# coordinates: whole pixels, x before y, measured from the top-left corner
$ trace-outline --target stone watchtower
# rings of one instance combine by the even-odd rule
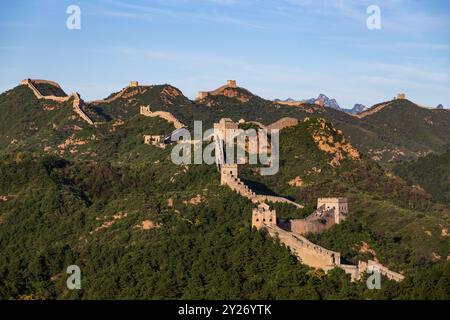
[[[346,216],[345,216],[348,212],[348,202],[347,198],[319,198],[317,204],[317,208],[324,206],[325,210],[334,209],[335,223],[336,224],[338,224],[346,219]]]
[[[232,88],[236,88],[237,86],[236,80],[228,80],[227,82],[227,86]]]
[[[223,164],[222,164],[220,169],[221,173],[221,185],[227,185],[229,180],[232,179],[238,178],[238,165],[235,163],[225,163]]]
[[[196,99],[199,100],[201,100],[209,96],[209,92],[208,92],[200,91],[202,92],[198,92]]]
[[[275,210],[270,210],[270,209],[269,205],[265,203],[260,203],[257,208],[253,209],[252,214],[252,227],[254,227],[258,230],[262,229],[265,225],[272,227],[273,227],[277,225],[276,212]]]
[[[129,87],[138,87],[139,85],[138,81],[131,81],[129,85]]]
[[[239,127],[238,123],[233,122],[230,118],[223,118],[218,122],[220,123],[214,123],[214,133],[218,135],[223,141],[225,145],[227,142],[227,132],[233,137],[234,137],[234,133],[239,129]]]

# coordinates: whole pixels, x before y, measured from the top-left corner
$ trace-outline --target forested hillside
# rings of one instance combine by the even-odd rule
[[[212,97],[193,103],[170,85],[127,88],[122,96],[110,102],[102,101],[88,104],[87,109],[102,119],[96,126],[89,125],[73,112],[71,101],[62,104],[36,99],[28,88],[20,85],[0,96],[0,173],[0,299],[126,299],[448,299],[450,295],[450,236],[450,211],[443,198],[437,198],[446,183],[432,184],[433,177],[444,174],[449,160],[447,156],[430,156],[396,170],[404,179],[394,175],[364,151],[369,147],[359,148],[360,142],[380,143],[382,120],[359,119],[339,111],[312,105],[297,108],[275,105],[253,95],[245,102],[229,97]],[[382,290],[368,290],[364,282],[350,282],[350,276],[337,269],[325,274],[301,264],[290,251],[266,234],[251,228],[251,215],[254,204],[220,184],[220,177],[214,165],[174,165],[170,159],[171,144],[164,149],[143,143],[143,135],[166,135],[174,130],[173,125],[159,118],[150,118],[139,115],[140,105],[150,105],[153,110],[169,111],[189,126],[195,118],[209,124],[223,117],[271,123],[286,115],[303,120],[296,126],[282,130],[280,137],[280,170],[275,176],[260,176],[257,166],[240,166],[242,179],[258,193],[284,196],[305,205],[304,209],[295,209],[283,204],[274,205],[280,218],[303,217],[315,210],[317,197],[335,196],[348,197],[350,210],[347,221],[322,233],[308,236],[315,243],[342,253],[343,261],[354,263],[360,259],[376,259],[385,265],[405,274],[405,280],[398,283],[384,279]],[[398,139],[406,150],[420,149],[430,139],[436,142],[431,146],[439,150],[445,142],[445,115],[433,121],[439,129],[421,128],[426,140],[412,138]],[[82,269],[82,291],[69,291],[66,287],[66,267],[75,264]],[[398,135],[390,125],[382,134]],[[421,176],[421,169],[434,174]],[[410,139],[416,139],[417,145],[409,145]],[[366,134],[354,139],[356,132]],[[420,107],[408,105],[413,111]],[[437,163],[431,171],[425,169]]]
[[[442,154],[431,154],[416,161],[413,161],[400,164],[395,167],[395,173],[402,177],[412,185],[416,185],[423,188],[432,195],[434,200],[450,205],[450,149],[448,151]]]

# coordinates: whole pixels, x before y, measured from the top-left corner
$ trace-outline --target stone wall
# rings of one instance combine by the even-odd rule
[[[298,208],[304,208],[304,206],[290,200],[289,199],[277,196],[263,195],[256,195],[253,200],[255,201],[253,202],[266,202],[264,201],[275,203],[283,203],[290,204]]]
[[[328,215],[324,217],[316,219],[295,219],[289,220],[289,230],[294,233],[301,235],[305,235],[309,233],[319,233],[324,231],[332,227],[335,223],[334,215]]]
[[[173,124],[176,129],[180,129],[186,126],[182,123],[169,112],[161,111],[152,112],[150,109],[150,106],[141,106],[140,109],[140,114],[147,117],[159,117]]]
[[[368,271],[373,270],[380,272],[380,274],[386,276],[388,279],[393,280],[398,282],[403,280],[404,276],[401,274],[390,270],[377,261],[369,260],[368,261],[368,262],[359,261],[358,265],[359,273],[361,274]]]
[[[81,118],[91,125],[94,125],[94,121],[86,114],[82,108],[84,106],[84,102],[83,101],[78,93],[76,93],[72,95],[74,96],[73,106],[74,112],[78,114]]]
[[[70,100],[71,96],[61,97],[50,95],[45,96],[41,94],[41,93],[36,87],[33,83],[44,84],[48,84],[53,85],[59,88],[61,87],[55,82],[44,80],[37,80],[25,79],[20,82],[21,85],[27,85],[33,92],[37,99],[41,99],[50,100],[61,103],[66,102]]]
[[[277,226],[276,227],[265,225],[265,227],[268,232],[273,238],[277,239],[282,243],[287,246],[300,261],[302,263],[314,268],[321,269],[326,272],[340,265],[340,253],[329,250],[314,244],[305,238],[282,229]]]
[[[34,83],[43,84],[47,84],[55,86],[59,88],[61,87],[56,82],[45,80],[37,80],[25,79],[20,82],[21,85],[27,85],[33,92],[37,99],[42,99],[49,100],[61,103],[67,102],[72,98],[74,98],[73,104],[73,108],[74,112],[80,116],[84,120],[91,125],[94,125],[94,121],[86,114],[82,108],[84,104],[84,102],[78,93],[73,93],[69,96],[63,97],[59,97],[51,95],[49,96],[43,96],[39,90],[35,87]]]
[[[285,117],[267,126],[267,129],[270,130],[276,130],[274,129],[282,130],[282,129],[298,125],[299,121],[298,119],[294,118]]]
[[[242,182],[239,178],[234,176],[230,174],[223,174],[221,180],[225,186],[226,184],[228,187],[242,196],[248,199],[253,202],[256,202],[253,200],[256,195],[251,189]]]
[[[270,135],[270,130],[274,130],[276,129],[281,130],[290,127],[298,125],[299,121],[298,119],[289,117],[285,117],[278,120],[273,123],[266,126],[260,122],[256,121],[245,121],[241,122],[244,123],[253,124],[258,126],[262,129],[264,129],[268,130]]]
[[[236,164],[223,164],[221,167],[221,185],[225,185],[229,186],[232,190],[245,197],[254,203],[262,203],[266,202],[279,203],[285,203],[290,204],[298,208],[302,208],[305,207],[288,199],[282,197],[266,195],[258,195],[253,191],[239,179]]]
[[[259,204],[257,208],[252,210],[252,227],[267,230],[270,236],[278,240],[289,248],[296,257],[304,264],[314,268],[321,269],[327,272],[332,269],[338,267],[351,276],[352,281],[360,280],[362,273],[366,271],[369,267],[375,266],[382,274],[395,281],[400,281],[404,278],[402,275],[389,270],[380,264],[373,261],[366,262],[359,262],[358,266],[354,265],[341,265],[340,260],[340,253],[326,249],[311,242],[301,235],[311,232],[320,232],[329,228],[344,219],[342,213],[348,213],[348,206],[346,198],[318,198],[318,209],[305,219],[301,219],[286,221],[277,221],[275,210],[271,210],[270,206],[264,202],[287,203],[294,205],[299,208],[304,208],[300,205],[283,197],[262,195],[258,195],[254,192],[240,180],[238,176],[238,168],[237,164],[220,164],[221,181],[221,185],[227,185],[234,191],[253,202]],[[215,139],[219,146],[224,144],[219,135],[215,135]],[[215,124],[215,128],[222,129],[226,126]],[[289,230],[281,228],[282,225]]]
[[[228,80],[226,84],[214,90],[210,91],[204,91],[198,92],[197,96],[197,100],[200,100],[205,98],[208,96],[213,95],[218,95],[222,93],[225,89],[230,88],[236,88],[237,86],[236,81],[234,80]]]

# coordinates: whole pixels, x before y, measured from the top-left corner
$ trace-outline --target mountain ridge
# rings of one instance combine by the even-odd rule
[[[450,133],[446,124],[450,115],[449,109],[425,109],[407,100],[395,100],[375,105],[357,115],[350,115],[345,112],[315,104],[285,105],[258,97],[246,89],[224,85],[221,90],[227,90],[225,95],[219,94],[207,96],[203,100],[193,101],[184,96],[180,90],[170,85],[139,85],[136,81],[127,86],[119,91],[110,95],[104,99],[85,102],[83,109],[96,123],[121,121],[139,114],[141,106],[150,106],[152,111],[160,111],[169,112],[181,122],[192,128],[194,120],[202,120],[206,128],[224,117],[229,117],[237,121],[241,120],[261,122],[266,125],[286,117],[301,120],[311,116],[323,117],[333,122],[339,129],[343,130],[356,147],[375,160],[385,164],[394,163],[403,159],[415,159],[430,152],[443,152],[450,141]],[[7,93],[1,95],[6,108],[10,108],[7,97]],[[422,128],[418,131],[411,131],[411,128]],[[410,113],[404,113],[405,107]],[[407,118],[408,126],[404,125]],[[46,100],[40,100],[41,105]],[[17,89],[13,89],[6,92],[11,92]]]

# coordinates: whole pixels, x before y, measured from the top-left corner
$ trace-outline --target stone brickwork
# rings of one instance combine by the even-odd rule
[[[300,262],[313,268],[324,270],[326,272],[340,265],[340,253],[328,250],[311,242],[305,238],[282,229],[278,226],[264,225],[264,227],[272,237],[278,240],[291,250],[294,255],[298,258]]]
[[[267,225],[271,227],[276,227],[277,223],[276,212],[275,210],[271,210],[269,205],[268,205],[264,203],[260,203],[257,208],[253,209],[252,214],[252,226],[259,230],[263,228],[266,224]]]

